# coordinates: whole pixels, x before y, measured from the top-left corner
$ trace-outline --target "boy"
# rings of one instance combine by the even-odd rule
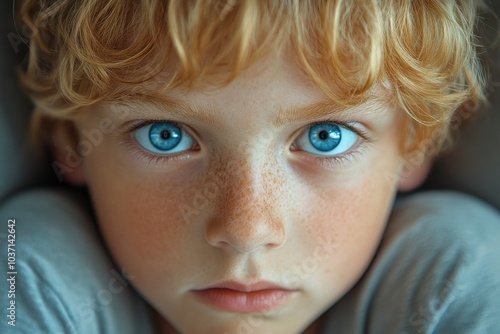
[[[462,275],[447,275],[468,265],[454,262],[462,248],[431,261],[441,250],[437,246],[428,254],[423,251],[444,241],[430,234],[424,217],[400,218],[406,224],[386,226],[397,189],[411,190],[426,177],[430,159],[446,141],[450,122],[470,103],[484,100],[481,72],[475,49],[476,1],[383,2],[371,1],[248,1],[236,2],[168,1],[51,2],[25,1],[22,15],[32,30],[29,64],[21,79],[36,107],[34,119],[35,129],[54,145],[54,169],[70,183],[89,187],[101,235],[115,262],[134,277],[131,283],[152,308],[157,333],[239,333],[400,332],[432,332],[437,328],[454,333],[460,320],[451,304],[457,299],[457,281]],[[386,282],[401,284],[401,305],[414,307],[371,319],[371,303],[399,305],[388,297]],[[470,200],[452,196],[453,202],[471,205],[471,217],[486,217],[484,227],[494,232],[495,214]],[[392,215],[408,215],[414,204],[420,207],[448,200],[429,197],[403,201]],[[408,269],[409,249],[420,250],[414,275],[403,275]],[[433,301],[431,315],[415,315],[422,300]],[[418,246],[418,236],[433,240],[430,245]],[[410,247],[401,253],[401,241],[410,242]],[[492,329],[491,317],[482,328]],[[394,258],[395,254],[404,256],[402,264]]]

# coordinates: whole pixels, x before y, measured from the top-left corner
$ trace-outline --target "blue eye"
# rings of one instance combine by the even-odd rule
[[[298,139],[298,146],[303,150],[314,155],[325,156],[332,156],[339,155],[347,151],[355,145],[359,136],[354,131],[350,130],[343,126],[332,123],[321,123],[310,126],[308,131],[305,131]]]
[[[168,122],[158,122],[141,127],[134,132],[134,136],[137,142],[145,149],[151,152],[159,154],[169,154],[176,153],[188,150],[193,147],[194,141],[192,137],[184,131],[182,127],[174,123]]]

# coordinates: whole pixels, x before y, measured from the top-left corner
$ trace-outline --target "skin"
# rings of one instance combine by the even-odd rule
[[[163,98],[173,98],[207,110],[206,114],[211,120],[172,115],[168,109],[134,108],[126,104],[107,104],[95,106],[80,115],[75,123],[79,132],[97,129],[104,118],[112,121],[113,132],[104,134],[102,141],[93,146],[73,175],[73,183],[84,181],[90,190],[102,234],[116,262],[134,277],[131,282],[155,310],[159,333],[288,333],[315,332],[320,324],[320,316],[355,284],[366,269],[381,238],[399,181],[397,176],[402,166],[400,151],[402,113],[380,98],[344,112],[331,111],[330,115],[292,122],[277,127],[272,121],[281,109],[307,105],[325,100],[326,96],[287,59],[267,59],[250,68],[225,87],[190,91],[178,89],[161,94]],[[193,297],[192,291],[227,279],[246,283],[266,280],[294,290],[293,296],[281,307],[257,314],[236,313],[216,310]],[[124,131],[126,124],[148,119],[173,120],[185,124],[197,143],[193,149],[175,154],[176,160],[150,159],[131,134]],[[368,135],[369,140],[361,139],[336,162],[309,153],[296,146],[296,140],[310,123],[329,119],[353,122]]]

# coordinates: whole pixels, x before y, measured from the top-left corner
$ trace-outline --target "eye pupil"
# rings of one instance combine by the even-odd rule
[[[323,123],[312,126],[309,131],[309,140],[314,148],[320,151],[327,152],[332,150],[336,148],[340,143],[342,138],[340,128],[335,124],[327,123]]]
[[[167,130],[165,130],[161,132],[161,138],[166,140],[171,138],[171,132]]]
[[[318,136],[319,136],[320,139],[325,140],[329,137],[329,135],[327,131],[321,131]]]

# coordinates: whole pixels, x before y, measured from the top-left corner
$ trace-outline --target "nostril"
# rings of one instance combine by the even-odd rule
[[[239,242],[234,242],[220,241],[212,245],[216,247],[221,249],[227,252],[235,252],[243,254],[248,254],[253,252],[257,250],[258,249],[263,248],[268,245],[265,243],[253,243],[249,242],[245,243]]]
[[[247,245],[241,244],[232,244],[225,242],[224,241],[224,246],[220,247],[226,251],[234,251],[243,254],[248,254],[253,252],[257,249],[261,247],[263,245],[249,244],[245,244]]]

